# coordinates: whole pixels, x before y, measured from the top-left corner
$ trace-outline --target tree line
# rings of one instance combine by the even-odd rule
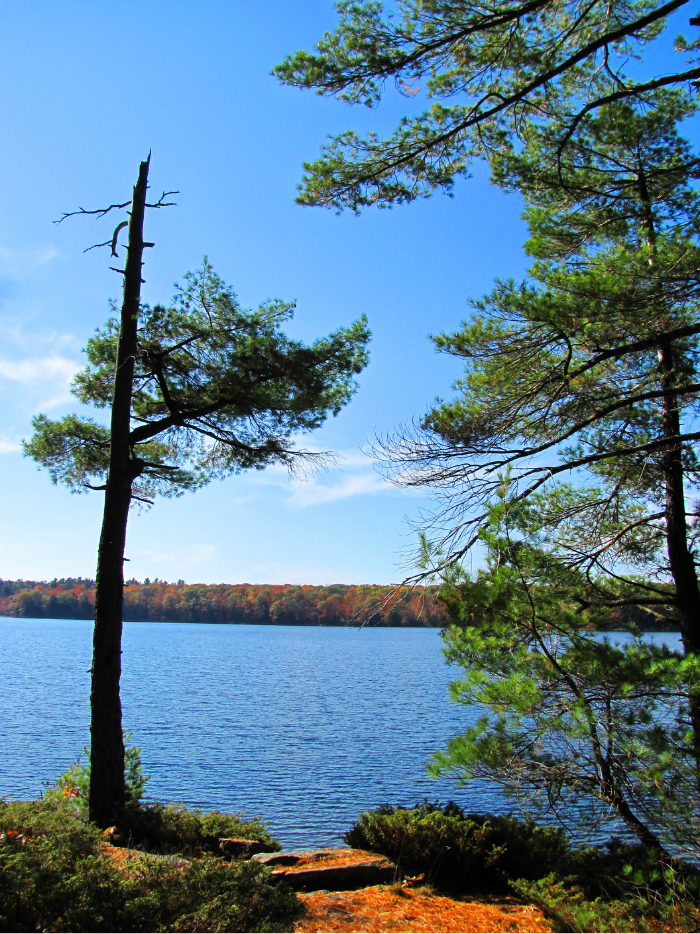
[[[390,586],[362,585],[343,585],[317,586],[229,584],[207,585],[131,580],[124,585],[123,618],[128,621],[224,623],[278,625],[343,626],[358,618],[372,626],[393,627],[442,627],[445,622],[444,610],[434,586],[395,593]],[[0,616],[25,618],[95,619],[95,580],[71,578],[48,582],[0,580]],[[381,614],[367,615],[372,607],[385,603],[388,598],[390,602]]]
[[[448,614],[439,586],[397,588],[387,585],[316,585],[186,584],[182,581],[175,583],[146,578],[142,583],[132,578],[124,584],[123,618],[128,621],[223,623],[278,625],[342,626],[354,622],[364,625],[392,628],[410,627],[439,628],[448,624]],[[21,618],[94,619],[95,579],[77,577],[44,581],[0,579],[0,616]],[[634,607],[617,607],[600,626],[601,630],[623,631],[632,623],[642,631],[678,631],[678,622],[671,613],[645,613]]]

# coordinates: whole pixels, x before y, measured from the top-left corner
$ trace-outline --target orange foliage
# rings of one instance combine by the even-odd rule
[[[443,625],[442,608],[434,588],[419,588],[390,596],[392,588],[376,585],[341,585],[319,586],[228,584],[215,585],[172,583],[148,580],[144,582],[128,581],[124,589],[124,619],[138,621],[215,622],[339,626],[355,620],[375,626],[411,626],[434,627]],[[0,581],[0,615],[30,618],[68,618],[91,619],[94,615],[94,580],[65,579],[51,582],[17,581]],[[371,615],[382,604],[382,612]]]

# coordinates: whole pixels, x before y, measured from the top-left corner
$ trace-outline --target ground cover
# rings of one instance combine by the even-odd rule
[[[453,804],[441,808],[427,804],[411,809],[385,807],[362,815],[347,835],[348,843],[365,847],[226,859],[222,854],[220,838],[248,838],[270,849],[277,846],[261,821],[245,821],[238,815],[201,812],[174,805],[129,803],[123,827],[102,832],[86,822],[71,795],[52,795],[38,802],[0,802],[0,931],[191,931],[398,932],[432,931],[443,934],[459,931],[695,931],[700,929],[699,873],[685,864],[614,841],[605,849],[572,850],[560,832],[510,818],[465,814]],[[392,879],[368,882],[360,872],[357,884],[330,886],[328,873],[371,863],[391,868]],[[295,893],[283,876],[305,873],[305,884]]]
[[[205,817],[181,808],[155,810],[138,828],[140,850],[130,847],[117,854],[109,841],[119,834],[105,834],[83,820],[68,801],[0,802],[0,931],[289,931],[303,908],[287,886],[269,884],[270,871],[254,861],[225,861],[211,849]],[[189,831],[179,850],[190,857],[173,856],[173,826],[177,821]],[[157,830],[159,816],[164,818],[165,832],[146,837],[144,825]],[[259,831],[255,824],[244,826],[252,837]],[[127,825],[120,832],[131,839],[133,835]],[[241,826],[240,818],[232,817],[229,822]],[[218,823],[225,824],[225,815],[218,815]],[[150,808],[138,806],[146,814]]]
[[[385,807],[363,813],[344,838],[349,845],[369,849],[393,859],[401,875],[418,878],[435,887],[438,895],[450,895],[463,904],[467,899],[484,904],[494,897],[516,896],[522,906],[537,906],[555,931],[697,931],[700,927],[700,873],[696,867],[669,856],[665,851],[653,851],[613,839],[604,847],[572,848],[561,830],[501,816],[468,814],[452,802],[442,807],[427,802],[410,809]],[[418,930],[410,927],[385,930]]]
[[[432,932],[436,934],[451,934],[461,932],[551,932],[553,927],[537,907],[519,904],[515,899],[503,899],[492,902],[486,899],[460,901],[450,897],[438,895],[431,889],[412,889],[398,886],[375,886],[352,892],[317,892],[303,893],[299,896],[306,910],[306,915],[294,925],[295,934],[311,934],[315,932]]]

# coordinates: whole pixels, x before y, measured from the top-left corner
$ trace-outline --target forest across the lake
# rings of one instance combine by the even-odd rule
[[[170,583],[158,580],[139,582],[133,579],[124,586],[124,619],[130,621],[247,623],[251,624],[340,626],[357,617],[376,626],[403,627],[407,626],[442,627],[446,621],[443,608],[437,596],[438,587],[415,588],[410,592],[380,585],[334,585],[324,586],[302,585],[200,584]],[[0,616],[32,618],[94,619],[95,580],[83,578],[61,578],[49,582],[0,580]],[[383,605],[381,614],[370,612]]]
[[[387,585],[334,585],[200,584],[173,583],[147,578],[142,582],[132,579],[125,583],[123,617],[125,621],[225,623],[281,625],[341,626],[354,622],[358,625],[440,628],[450,623],[437,586],[397,588]],[[71,619],[94,619],[95,579],[78,577],[41,581],[0,579],[0,617]],[[650,613],[638,607],[617,607],[610,613],[606,630],[627,629],[632,622],[642,631],[675,631],[679,627],[673,615],[661,607]]]

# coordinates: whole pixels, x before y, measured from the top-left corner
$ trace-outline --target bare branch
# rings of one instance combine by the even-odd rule
[[[129,221],[123,221],[117,226],[111,239],[102,243],[96,244],[87,248],[82,252],[87,252],[93,249],[111,245],[111,255],[117,258],[118,254],[116,250],[118,234],[123,228],[128,227]],[[150,246],[154,244],[144,244],[144,246],[148,245]]]
[[[168,206],[173,206],[177,204],[174,202],[167,202],[163,200],[171,195],[180,194],[179,190],[173,190],[171,191],[164,191],[161,195],[158,201],[154,203],[149,203],[147,202],[145,206],[149,208],[158,208]]]
[[[99,248],[106,246],[110,246],[113,241],[109,240],[101,243],[94,244],[83,251],[85,253],[91,251],[92,249]],[[117,254],[112,254],[115,255]]]
[[[129,225],[129,221],[123,221],[115,228],[112,239],[111,244],[111,255],[117,258],[118,254],[116,249],[117,245],[118,234],[121,230]]]
[[[86,210],[81,207],[76,211],[63,213],[59,219],[53,222],[57,225],[61,223],[69,217],[79,215],[94,215],[101,218],[114,209],[122,209],[127,207],[131,204],[131,200],[120,204],[111,204],[109,207],[92,210]]]

